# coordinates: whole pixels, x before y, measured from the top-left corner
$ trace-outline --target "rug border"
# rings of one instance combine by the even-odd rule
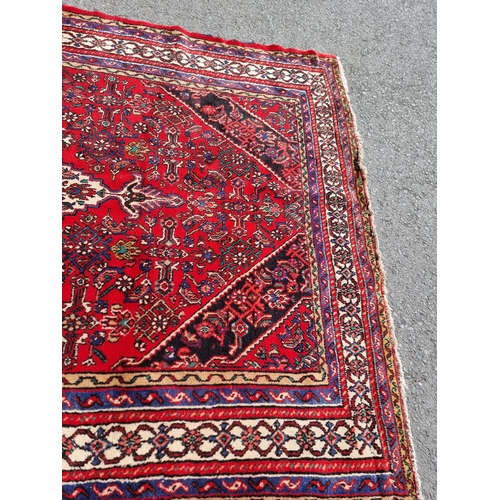
[[[387,317],[387,329],[391,342],[391,349],[394,359],[397,382],[401,397],[400,404],[408,442],[408,448],[416,484],[416,492],[418,500],[425,500],[422,491],[421,480],[419,474],[411,425],[408,416],[406,395],[408,388],[398,350],[398,344],[391,310],[387,297],[386,273],[384,267],[371,202],[368,189],[368,170],[364,163],[363,143],[357,125],[356,116],[352,108],[346,76],[341,61],[336,57],[341,79],[341,83],[344,88],[348,109],[344,109],[352,116],[352,128],[353,136],[356,146],[356,150],[351,149],[355,176],[361,178],[366,199],[367,216],[363,210],[363,219],[371,226],[373,243],[371,250],[374,254],[381,278],[377,285],[381,293],[382,305]]]
[[[62,4],[62,10],[84,15],[95,15],[102,18],[134,25],[139,27],[144,26],[160,30],[178,31],[190,37],[201,39],[207,41],[219,43],[231,46],[262,50],[272,52],[281,51],[279,52],[293,53],[298,55],[332,59],[338,60],[337,56],[333,54],[318,52],[313,49],[307,49],[307,50],[281,46],[277,44],[262,44],[254,42],[245,42],[234,39],[230,40],[209,34],[204,34],[189,30],[177,25],[165,25],[118,16],[110,15],[98,10],[88,10],[66,4]]]
[[[110,15],[98,10],[88,10],[62,3],[62,11],[85,15],[94,15],[105,19],[112,20],[141,27],[148,27],[160,30],[178,31],[190,37],[223,44],[235,47],[240,47],[269,52],[281,52],[314,58],[328,59],[336,62],[339,71],[340,79],[335,78],[336,83],[344,92],[346,99],[342,99],[344,112],[352,118],[352,124],[348,128],[354,175],[356,180],[361,180],[363,193],[366,199],[364,203],[360,202],[365,209],[362,213],[363,222],[368,224],[371,229],[372,244],[367,243],[368,252],[374,255],[376,261],[375,266],[371,264],[372,269],[377,268],[380,275],[380,280],[375,280],[377,290],[380,294],[379,302],[381,307],[385,312],[387,323],[386,328],[390,341],[390,348],[394,361],[394,369],[397,385],[400,395],[399,405],[401,409],[404,430],[407,440],[407,446],[416,488],[415,494],[418,500],[425,500],[423,496],[420,477],[418,471],[414,442],[406,406],[406,394],[408,390],[398,350],[398,342],[396,337],[393,319],[387,296],[386,275],[382,259],[368,188],[368,171],[363,161],[363,144],[357,126],[356,117],[352,108],[347,81],[341,62],[337,55],[319,52],[312,49],[305,50],[273,44],[266,45],[253,42],[245,42],[191,31],[177,25],[165,25],[118,16]],[[355,187],[358,194],[361,188]]]

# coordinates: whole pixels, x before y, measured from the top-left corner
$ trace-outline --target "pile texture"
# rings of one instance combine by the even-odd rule
[[[235,42],[65,7],[63,11],[63,458],[63,498],[231,498],[276,499],[353,498],[418,499],[417,486],[400,379],[356,133],[339,62],[333,55]]]

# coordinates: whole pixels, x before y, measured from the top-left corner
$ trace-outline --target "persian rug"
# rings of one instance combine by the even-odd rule
[[[62,168],[63,254],[63,499],[320,499],[418,499],[418,488],[402,392],[402,386],[356,132],[339,61],[334,55],[225,40],[64,6],[63,11],[63,164]]]

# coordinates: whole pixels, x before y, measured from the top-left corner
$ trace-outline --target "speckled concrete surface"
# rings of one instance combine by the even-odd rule
[[[233,39],[307,49],[336,54],[342,62],[348,83],[351,101],[364,147],[364,163],[368,171],[368,186],[387,280],[388,298],[392,312],[407,388],[407,403],[423,492],[426,500],[436,500],[436,157],[436,0],[348,0],[340,2],[321,0],[126,0],[66,0],[67,4],[120,16],[167,25],[179,25],[189,30]]]

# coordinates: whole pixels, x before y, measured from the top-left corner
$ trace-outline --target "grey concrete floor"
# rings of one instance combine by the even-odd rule
[[[133,0],[66,0],[67,4],[90,10],[99,10],[109,14],[166,25],[179,25],[189,30],[231,39],[279,45],[336,54],[342,62],[348,83],[351,101],[364,147],[364,163],[368,171],[368,186],[387,280],[388,298],[392,312],[407,389],[407,404],[425,500],[436,500],[436,490],[436,251],[436,0],[346,0],[337,2],[325,0]]]

